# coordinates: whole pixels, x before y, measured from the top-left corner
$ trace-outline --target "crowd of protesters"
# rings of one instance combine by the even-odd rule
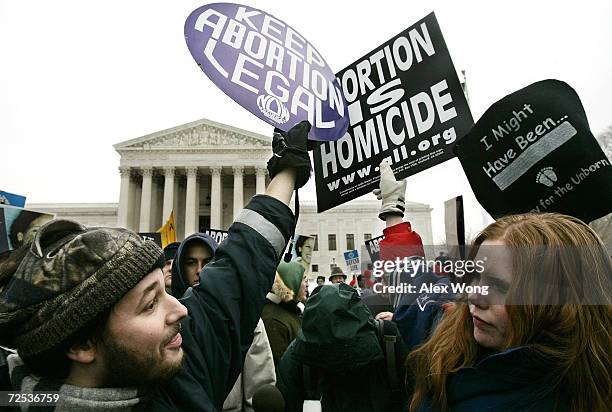
[[[296,226],[289,204],[293,191],[305,185],[312,172],[307,147],[308,123],[304,121],[285,133],[275,135],[268,169],[271,179],[265,194],[254,196],[229,228],[229,235],[221,244],[199,232],[163,249],[122,228],[88,228],[69,220],[56,219],[48,223],[0,263],[0,390],[22,393],[54,392],[60,395],[50,409],[73,411],[101,410],[244,411],[301,411],[315,400],[322,411],[557,411],[606,411],[612,406],[611,347],[612,313],[612,262],[604,245],[588,225],[573,217],[552,213],[506,215],[484,229],[475,239],[468,258],[485,262],[484,271],[458,278],[423,268],[415,272],[394,271],[374,280],[369,272],[350,284],[340,267],[333,268],[329,278],[317,277],[317,286],[307,298],[308,242],[300,245],[301,261],[283,262],[283,254]],[[385,221],[381,260],[425,258],[421,238],[404,219],[406,182],[396,180],[388,162],[380,164],[380,184],[375,193],[381,202],[379,218]],[[429,293],[372,293],[373,281],[386,285],[439,286]],[[455,293],[449,286],[458,282],[489,287],[489,293]],[[33,401],[19,405],[24,410],[37,406]]]

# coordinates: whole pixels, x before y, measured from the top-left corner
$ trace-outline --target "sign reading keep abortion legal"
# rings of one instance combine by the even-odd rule
[[[310,140],[333,141],[344,135],[348,127],[348,109],[338,81],[322,56],[306,38],[282,21],[265,12],[252,7],[229,3],[215,3],[203,6],[192,12],[186,20],[184,30],[187,45],[194,59],[209,78],[230,97],[255,115],[273,126],[286,131],[302,120],[308,120],[312,126],[309,136]]]
[[[456,141],[470,130],[473,121],[466,99],[434,13],[427,16],[356,61],[337,74],[348,105],[350,124],[347,133],[337,141],[320,143],[313,153],[318,213],[354,199],[378,187],[379,178],[378,166],[384,158],[390,159],[395,178],[402,179],[454,157],[453,148]]]

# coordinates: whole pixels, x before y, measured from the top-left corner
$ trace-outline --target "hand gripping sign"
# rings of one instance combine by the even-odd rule
[[[258,117],[281,130],[288,130],[302,120],[308,120],[312,126],[308,139],[323,141],[334,141],[344,135],[348,127],[348,108],[339,84],[334,74],[318,51],[301,35],[287,24],[265,12],[251,7],[229,3],[216,3],[203,6],[192,12],[186,20],[184,30],[187,45],[194,59],[210,79],[231,98]]]

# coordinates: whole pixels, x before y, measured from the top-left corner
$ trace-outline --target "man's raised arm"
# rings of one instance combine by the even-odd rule
[[[207,405],[212,405],[219,410],[242,368],[244,357],[253,340],[253,332],[261,314],[266,294],[270,291],[278,265],[295,226],[295,218],[288,204],[294,189],[303,186],[310,177],[311,167],[306,145],[310,124],[302,122],[286,133],[275,133],[273,140],[273,155],[267,164],[271,181],[264,195],[255,195],[238,215],[229,229],[229,235],[220,245],[212,262],[204,268],[200,276],[201,281],[180,301],[189,309],[189,319],[185,326],[183,348],[187,354],[184,369],[165,390],[164,399],[170,398],[172,407],[182,410],[206,410]],[[191,391],[196,396],[188,396]]]

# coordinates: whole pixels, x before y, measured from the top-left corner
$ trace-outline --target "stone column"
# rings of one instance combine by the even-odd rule
[[[142,177],[143,175],[141,198],[140,219],[139,232],[150,232],[151,208],[152,180],[153,167],[142,167]]]
[[[266,168],[264,167],[256,167],[256,194],[263,194],[265,191],[265,184]]]
[[[197,214],[196,201],[197,179],[198,167],[186,167],[187,176],[186,195],[185,220],[185,237],[189,236],[197,231]]]
[[[242,166],[235,166],[231,169],[233,169],[234,182],[233,191],[233,220],[235,220],[243,208],[244,207],[243,184],[243,170],[244,170]]]
[[[174,205],[174,185],[175,167],[164,167],[164,174],[165,177],[164,182],[163,208],[162,217],[162,221],[160,226],[163,226],[167,221],[171,212],[172,212]]]
[[[123,166],[118,168],[121,176],[120,194],[119,203],[117,219],[117,224],[119,227],[128,228],[128,213],[130,206],[130,190],[131,168]]]
[[[211,229],[221,229],[222,204],[221,203],[221,174],[222,168],[218,166],[210,167],[211,175],[211,204],[210,208],[211,212]]]

